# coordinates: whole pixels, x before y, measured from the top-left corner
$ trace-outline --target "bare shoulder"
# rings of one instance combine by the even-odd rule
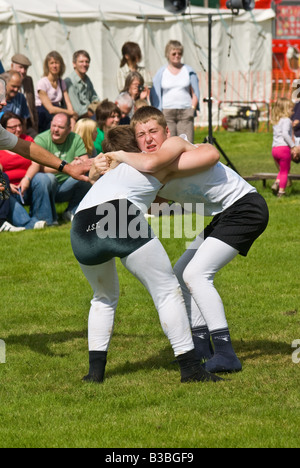
[[[161,149],[170,149],[174,148],[178,150],[178,148],[182,148],[182,152],[187,151],[191,151],[189,150],[195,149],[194,145],[192,144],[188,141],[178,136],[173,136],[175,137],[170,137],[166,140],[164,142],[161,147]]]

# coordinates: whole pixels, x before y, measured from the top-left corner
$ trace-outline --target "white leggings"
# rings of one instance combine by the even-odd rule
[[[121,260],[123,265],[146,287],[152,297],[159,315],[162,328],[170,342],[175,356],[186,353],[194,348],[191,331],[184,300],[179,283],[174,273],[168,256],[159,240],[155,238],[133,253]],[[118,276],[114,259],[106,263],[94,266],[80,265],[83,272],[94,292],[89,315],[88,332],[89,351],[107,351],[113,331],[115,314],[119,298],[119,285]]]
[[[214,278],[217,272],[235,258],[239,252],[225,243],[213,237],[209,237],[204,241],[199,235],[175,265],[174,271],[180,283],[183,292],[188,314],[191,324],[191,328],[201,327],[206,325],[210,331],[228,328],[223,304],[221,298],[214,286]]]

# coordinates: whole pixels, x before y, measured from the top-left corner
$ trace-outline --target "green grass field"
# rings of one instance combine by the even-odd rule
[[[88,371],[87,321],[91,291],[72,254],[69,239],[70,223],[40,232],[30,231],[17,234],[1,233],[0,289],[1,295],[0,338],[6,343],[6,363],[0,364],[0,447],[93,447],[116,448],[286,447],[299,447],[299,414],[300,363],[293,362],[292,356],[300,357],[300,352],[291,347],[293,342],[300,339],[299,248],[300,182],[288,189],[289,197],[278,200],[270,193],[271,180],[267,189],[262,189],[262,183],[257,181],[256,186],[269,203],[270,224],[263,236],[256,242],[247,259],[239,257],[218,274],[216,285],[223,299],[235,349],[243,364],[243,372],[225,377],[225,381],[217,384],[180,384],[179,369],[173,363],[172,351],[161,329],[151,298],[142,286],[118,263],[121,295],[116,317],[114,336],[110,346],[106,380],[103,385],[85,384],[80,380]],[[271,134],[229,133],[221,132],[214,135],[242,175],[274,170],[271,154]],[[185,249],[185,239],[162,239],[173,265]],[[197,131],[197,141],[202,141],[205,131]],[[300,167],[293,165],[293,172],[299,172]]]

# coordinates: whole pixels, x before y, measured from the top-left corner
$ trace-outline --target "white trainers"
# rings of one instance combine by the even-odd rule
[[[10,222],[5,221],[0,228],[0,232],[18,232],[25,231],[25,228],[23,227],[16,227],[9,223]]]
[[[46,228],[47,224],[47,222],[45,221],[39,221],[35,223],[34,228],[35,229],[40,229],[38,230]]]

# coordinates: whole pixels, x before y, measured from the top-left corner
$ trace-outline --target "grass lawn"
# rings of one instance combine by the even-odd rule
[[[270,194],[270,180],[266,190],[259,181],[255,185],[266,199],[270,210],[270,223],[266,232],[254,245],[247,259],[239,257],[218,274],[216,285],[223,299],[235,349],[243,364],[243,372],[225,377],[226,381],[216,384],[180,384],[179,369],[173,363],[172,351],[161,329],[151,298],[143,287],[118,263],[121,295],[116,317],[114,336],[110,346],[106,380],[103,385],[85,384],[80,380],[88,371],[87,320],[91,291],[72,254],[69,239],[70,223],[42,231],[1,235],[0,292],[1,296],[0,337],[6,343],[6,363],[0,364],[0,447],[77,447],[144,448],[261,447],[299,447],[299,411],[300,365],[292,361],[292,342],[300,339],[299,260],[300,242],[299,238],[300,182],[288,189],[289,197],[278,200]],[[270,153],[272,136],[266,133],[215,133],[215,137],[243,176],[262,171],[274,172],[274,167]],[[185,239],[162,239],[173,265],[184,251]],[[197,131],[197,140],[201,142],[206,131]],[[299,172],[300,167],[293,165],[293,172]]]

